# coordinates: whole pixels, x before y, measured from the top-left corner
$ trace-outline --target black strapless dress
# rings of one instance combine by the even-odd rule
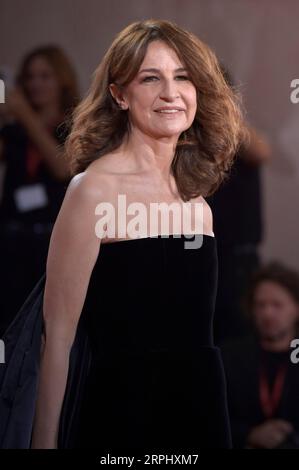
[[[227,411],[225,378],[219,349],[213,345],[212,323],[217,285],[217,253],[215,237],[206,235],[202,237],[203,245],[196,249],[186,249],[184,244],[187,238],[172,236],[166,238],[162,236],[125,240],[102,244],[90,281],[82,316],[86,324],[92,357],[80,409],[75,448],[124,449],[171,450],[230,447],[231,442]]]

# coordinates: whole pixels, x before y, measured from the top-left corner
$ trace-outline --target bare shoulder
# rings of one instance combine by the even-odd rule
[[[85,171],[74,176],[69,183],[63,202],[56,220],[52,236],[52,240],[67,240],[70,244],[70,240],[79,239],[84,240],[88,245],[92,241],[99,244],[99,236],[95,237],[96,211],[98,204],[105,202],[111,202],[113,190],[109,181],[105,175],[95,174],[93,172]]]
[[[87,206],[96,204],[102,201],[109,201],[113,196],[115,185],[113,179],[104,173],[91,171],[88,169],[83,172],[78,174],[73,177],[68,186],[65,198],[67,202],[71,202],[77,206],[82,204]]]
[[[97,197],[105,194],[109,189],[109,182],[107,176],[104,174],[97,174],[93,172],[87,170],[83,172],[75,175],[71,180],[68,187],[67,191],[69,195],[73,197],[82,199],[91,198]]]
[[[128,171],[128,164],[124,157],[123,153],[117,149],[116,151],[110,152],[103,155],[92,162],[90,164],[87,171],[94,174],[102,175],[115,175],[126,174]]]

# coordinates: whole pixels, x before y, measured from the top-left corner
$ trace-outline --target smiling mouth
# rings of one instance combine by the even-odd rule
[[[161,114],[165,114],[172,115],[176,114],[181,113],[184,111],[182,110],[174,109],[170,109],[168,110],[157,110],[154,112]]]

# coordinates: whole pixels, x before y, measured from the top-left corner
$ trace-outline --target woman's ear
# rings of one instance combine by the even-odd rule
[[[109,85],[109,89],[112,96],[121,109],[126,110],[128,109],[128,106],[121,92],[116,84],[112,83]]]

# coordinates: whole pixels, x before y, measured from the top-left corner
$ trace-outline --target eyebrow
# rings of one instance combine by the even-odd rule
[[[139,71],[139,74],[143,72],[149,72],[160,73],[160,70],[156,68],[149,68],[145,69],[141,69],[143,70]],[[175,70],[175,72],[187,72],[187,69],[185,68],[180,67]]]

